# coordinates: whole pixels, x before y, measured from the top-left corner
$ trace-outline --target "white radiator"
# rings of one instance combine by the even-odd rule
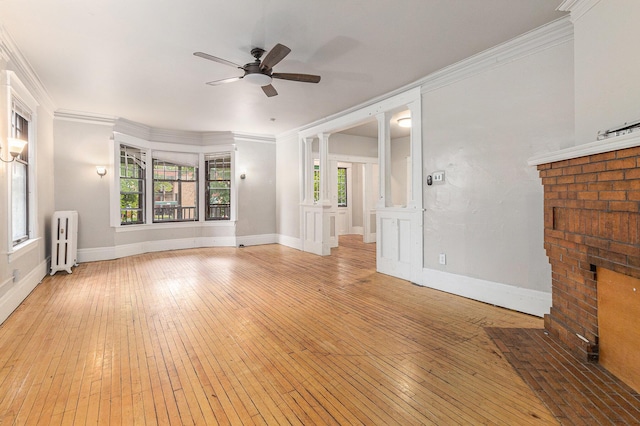
[[[64,270],[72,274],[71,268],[77,265],[77,246],[78,224],[78,215],[77,211],[59,211],[53,213],[52,222],[52,229],[51,274],[52,275],[59,271]]]

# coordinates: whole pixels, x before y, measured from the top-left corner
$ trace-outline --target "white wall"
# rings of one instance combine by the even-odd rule
[[[237,157],[236,166],[239,172],[246,172],[246,179],[237,181],[238,195],[238,219],[236,230],[236,236],[248,236],[270,234],[276,234],[276,143],[270,143],[239,141],[237,145]]]
[[[114,229],[110,227],[110,183],[117,171],[110,167],[107,175],[101,179],[96,172],[96,165],[107,165],[111,163],[109,149],[110,139],[113,134],[112,126],[56,119],[54,125],[55,149],[54,153],[55,181],[55,210],[78,210],[79,231],[78,236],[78,249],[102,247],[110,247],[114,245]]]
[[[638,43],[640,39],[640,26],[637,19],[640,14],[640,0],[600,0],[597,4],[574,22],[575,46],[575,58],[576,144],[595,142],[598,131],[622,125],[626,122],[640,121],[640,57],[638,53]]]
[[[425,176],[437,170],[445,170],[445,184],[424,187],[425,212],[424,231],[424,267],[485,281],[545,292],[550,292],[550,268],[543,248],[543,190],[536,169],[527,165],[528,158],[539,151],[559,149],[571,145],[573,140],[573,43],[567,42],[423,94],[423,151]],[[446,253],[446,265],[439,264],[439,253]]]
[[[300,144],[296,134],[276,138],[276,146],[276,231],[282,244],[299,248],[301,247],[300,220],[301,189],[302,185],[299,174],[300,166]]]

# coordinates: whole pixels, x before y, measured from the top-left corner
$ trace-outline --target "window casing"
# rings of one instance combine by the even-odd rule
[[[209,154],[205,156],[206,182],[206,192],[205,196],[207,201],[206,208],[206,220],[230,220],[231,216],[231,190],[232,162],[230,153],[223,153],[219,154]]]
[[[145,179],[146,157],[144,152],[137,148],[124,145],[120,145],[120,177],[119,181],[120,185],[120,225],[142,224],[145,223]]]
[[[194,166],[181,165],[161,160],[153,159],[153,168],[154,208],[154,214],[153,219],[154,223],[163,222],[198,221],[198,168]]]
[[[27,111],[14,101],[12,104],[11,121],[11,137],[22,140],[27,142],[22,151],[11,164],[11,223],[12,245],[15,246],[24,242],[29,239],[29,154],[29,137],[30,115]]]

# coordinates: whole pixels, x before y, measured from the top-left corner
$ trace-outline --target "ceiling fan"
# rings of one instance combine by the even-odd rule
[[[243,79],[253,84],[261,86],[266,96],[271,97],[276,96],[278,93],[271,83],[273,78],[308,83],[318,83],[322,77],[317,75],[294,73],[276,73],[271,69],[282,60],[290,53],[291,49],[281,44],[276,44],[266,55],[261,62],[261,57],[266,51],[260,48],[252,48],[251,53],[255,60],[242,66],[227,60],[201,52],[195,52],[193,55],[206,59],[220,63],[240,69],[244,70],[244,75],[240,76],[208,82],[205,84],[214,85],[218,85],[233,82]]]

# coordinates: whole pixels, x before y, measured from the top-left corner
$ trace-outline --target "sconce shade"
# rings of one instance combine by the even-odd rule
[[[96,166],[96,170],[97,174],[101,177],[105,176],[107,174],[107,170],[105,166]]]
[[[8,141],[9,152],[13,158],[15,158],[20,155],[24,147],[27,143],[26,141],[14,138],[9,138]]]

